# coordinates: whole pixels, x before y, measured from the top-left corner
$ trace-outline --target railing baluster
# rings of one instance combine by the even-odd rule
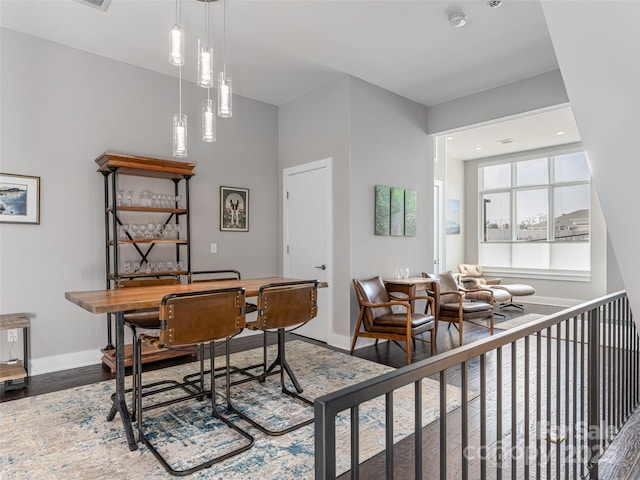
[[[351,423],[351,480],[359,480],[359,407],[354,405],[351,409],[350,425]]]
[[[393,422],[393,392],[389,392],[385,394],[385,413],[386,433],[386,437],[385,441],[386,445],[386,476],[387,480],[392,480],[394,477],[394,461]]]
[[[600,309],[594,309],[589,312],[589,334],[588,347],[589,351],[588,382],[588,431],[593,431],[600,432],[600,409],[599,400],[600,396],[599,392],[600,388],[600,347],[599,343],[600,323]],[[600,441],[593,435],[589,435],[589,449],[590,453],[589,466],[589,472],[591,480],[597,480],[598,476],[598,466],[600,447]]]
[[[517,430],[517,359],[516,342],[512,342],[511,347],[511,448],[511,476],[512,480],[517,480],[517,443],[518,439],[516,434]],[[525,378],[525,382],[528,382],[528,378]]]
[[[580,362],[580,423],[582,430],[580,433],[580,457],[582,460],[584,450],[586,446],[585,439],[586,427],[585,423],[587,419],[585,397],[585,367],[589,364],[585,360],[585,331],[588,326],[585,322],[585,315],[584,312],[581,316],[581,331],[580,354],[581,359]],[[585,462],[581,460],[580,467],[580,478],[584,478],[585,472]]]
[[[447,424],[446,405],[447,401],[446,388],[446,370],[442,370],[440,373],[440,480],[447,480]]]
[[[461,471],[463,479],[467,479],[469,475],[469,468],[467,454],[469,441],[468,434],[468,380],[468,369],[467,362],[462,362],[460,367],[461,381],[461,448],[462,446],[461,455]]]
[[[570,428],[570,405],[569,401],[570,385],[570,373],[569,348],[570,344],[576,340],[575,336],[576,334],[575,329],[571,334],[570,329],[570,320],[565,320],[565,327],[566,334],[565,345],[565,356],[564,360],[565,368],[565,388],[564,425],[565,439],[563,447],[564,455],[561,460],[565,471],[565,479],[569,480],[569,474],[570,468],[567,462],[562,461],[562,459],[568,458],[571,451],[569,444],[569,439],[571,435]]]
[[[486,373],[486,354],[482,354],[480,357],[480,451],[480,480],[487,480],[487,462],[486,458],[488,454],[487,437],[487,396]]]
[[[502,347],[499,347],[496,352],[496,420],[497,424],[496,427],[496,443],[497,453],[496,451],[497,459],[496,480],[502,480],[503,458],[502,426],[502,400],[503,402],[502,393]]]
[[[607,362],[606,367],[608,373],[606,373],[607,381],[602,383],[607,385],[607,392],[603,392],[603,396],[607,401],[603,405],[603,412],[606,408],[609,415],[605,417],[606,425],[613,425],[615,422],[615,415],[614,380],[614,372],[613,367],[615,358],[613,337],[614,339],[614,322],[610,318],[606,323],[600,318],[600,325],[603,325],[602,329],[608,329],[608,335],[606,339],[606,346],[603,347],[606,354],[603,360]]]
[[[422,446],[422,405],[423,401],[422,388],[422,379],[415,382],[415,434],[415,469],[414,476],[415,480],[421,480],[422,478],[423,463]]]
[[[551,479],[551,448],[550,433],[552,413],[551,412],[551,388],[552,384],[551,375],[552,357],[551,353],[552,327],[547,327],[546,344],[547,359],[546,366],[546,412],[545,416],[546,426],[546,430],[545,434],[546,438],[546,478]]]
[[[578,346],[580,341],[578,338],[578,318],[576,315],[573,319],[573,374],[572,378],[573,390],[573,406],[572,419],[573,423],[571,427],[571,445],[573,449],[573,477],[574,479],[578,478],[578,460],[580,457],[580,447],[578,444],[576,436],[578,433],[578,356]]]
[[[541,472],[542,444],[541,440],[542,430],[541,428],[542,424],[542,347],[541,343],[542,339],[541,331],[536,332],[536,430],[535,428],[536,434],[536,477],[537,479],[541,478]]]
[[[562,397],[561,392],[561,376],[562,371],[561,367],[562,325],[567,323],[565,322],[557,323],[556,328],[557,335],[556,340],[556,390],[555,394],[556,400],[556,457],[556,479],[561,479],[561,456],[562,442],[560,441],[561,435],[561,401]],[[565,328],[565,333],[568,333]]]
[[[524,383],[524,420],[523,418],[524,427],[523,431],[524,435],[524,478],[529,480],[530,470],[530,419],[530,401],[529,397],[530,393],[530,387],[529,383],[530,375],[530,336],[526,336],[524,339]]]

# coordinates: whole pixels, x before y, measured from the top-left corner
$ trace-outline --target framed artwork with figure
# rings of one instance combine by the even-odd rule
[[[236,231],[245,232],[249,230],[249,190],[244,188],[220,186],[220,231]]]

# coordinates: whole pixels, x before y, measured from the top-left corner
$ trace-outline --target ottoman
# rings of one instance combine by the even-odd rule
[[[500,309],[508,307],[512,307],[524,311],[524,305],[522,304],[516,303],[513,301],[513,297],[522,296],[526,296],[535,294],[535,290],[532,286],[524,284],[511,284],[509,285],[492,285],[491,287],[494,292],[498,290],[504,290],[510,295],[510,299],[507,301],[500,304]]]

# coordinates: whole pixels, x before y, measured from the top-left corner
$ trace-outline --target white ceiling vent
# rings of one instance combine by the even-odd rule
[[[103,11],[106,11],[111,1],[112,0],[75,0],[78,2],[92,7]]]
[[[497,143],[506,144],[508,144],[513,143],[513,139],[509,138],[504,138],[506,139],[497,140]]]

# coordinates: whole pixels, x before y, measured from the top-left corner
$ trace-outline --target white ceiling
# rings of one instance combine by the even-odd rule
[[[385,1],[379,0],[226,0],[227,20],[226,64],[233,77],[234,93],[279,106],[345,74],[349,74],[428,106],[554,70],[558,67],[539,0],[506,0],[498,9],[489,8],[484,0],[449,1],[441,0]],[[79,49],[176,77],[178,69],[168,63],[169,29],[174,20],[175,0],[112,0],[106,12],[85,5],[76,0],[0,0],[0,24],[5,27]],[[182,10],[187,39],[187,57],[182,77],[194,82],[196,69],[195,54],[197,38],[204,32],[204,3],[196,0],[182,0]],[[217,53],[216,69],[222,66],[223,0],[210,3],[214,42]],[[462,10],[468,18],[465,27],[453,28],[448,23],[449,13]]]

